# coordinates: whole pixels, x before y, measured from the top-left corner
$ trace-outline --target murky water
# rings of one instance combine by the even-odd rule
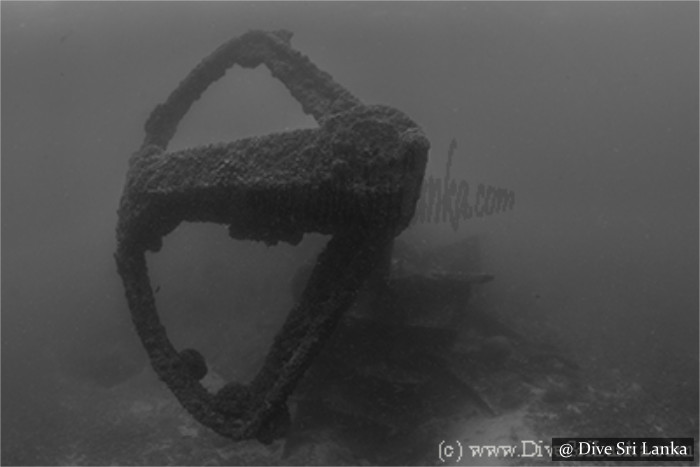
[[[440,442],[534,447],[554,436],[698,436],[698,5],[694,3],[386,3],[2,2],[2,463],[18,465],[323,464],[439,464]],[[475,285],[462,310],[447,286],[398,286],[383,305],[400,330],[341,327],[335,344],[291,399],[293,433],[266,446],[254,441],[232,443],[193,421],[154,374],[132,326],[114,261],[116,212],[130,154],[140,146],[145,120],[198,62],[226,40],[253,29],[294,31],[292,45],[363,101],[397,107],[418,123],[432,143],[418,214],[394,251],[394,274],[432,276],[466,272],[492,275],[494,280]],[[161,317],[176,348],[196,348],[206,357],[211,387],[252,378],[294,300],[293,281],[299,269],[313,262],[328,238],[309,234],[298,247],[235,242],[220,225],[182,224],[148,260]],[[170,150],[317,125],[264,67],[249,71],[235,67],[205,93],[182,121]],[[547,464],[547,456],[501,457],[496,460],[472,456],[460,464]],[[419,331],[410,335],[408,309],[421,313]],[[468,318],[447,325],[446,314],[463,313]],[[478,239],[478,256],[471,255],[470,239]],[[382,307],[362,302],[366,312]]]

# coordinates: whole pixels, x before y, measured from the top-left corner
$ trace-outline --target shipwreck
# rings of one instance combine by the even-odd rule
[[[286,400],[323,347],[367,279],[388,258],[393,238],[406,228],[413,216],[427,160],[429,142],[419,127],[406,115],[390,107],[365,105],[290,45],[292,34],[286,31],[251,31],[222,45],[202,61],[152,113],[145,124],[146,139],[131,158],[118,216],[116,261],[136,329],[154,369],[193,418],[222,435],[235,440],[256,438],[266,443],[283,434],[290,421]],[[226,224],[233,239],[297,244],[305,233],[316,232],[333,237],[319,256],[298,303],[294,306],[276,337],[260,371],[249,384],[230,382],[216,393],[209,393],[199,382],[207,373],[206,361],[196,349],[175,349],[159,319],[145,256],[146,251],[159,251],[164,237],[184,221]],[[289,90],[292,95],[318,123],[318,128],[273,134],[168,153],[166,149],[182,118],[205,90],[235,64],[249,69],[264,64]]]

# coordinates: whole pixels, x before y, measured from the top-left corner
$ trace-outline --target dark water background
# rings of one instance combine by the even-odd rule
[[[427,175],[444,177],[451,140],[457,141],[449,177],[504,188],[517,194],[514,210],[461,222],[456,230],[447,222],[414,224],[402,237],[416,244],[443,245],[473,234],[483,235],[487,270],[497,278],[484,292],[494,311],[529,331],[559,337],[585,363],[619,371],[665,402],[687,412],[698,423],[698,3],[691,3],[362,3],[2,3],[2,414],[3,458],[35,447],[16,440],[45,437],[46,423],[62,404],[64,381],[111,384],[135,372],[144,357],[133,332],[113,259],[116,210],[130,155],[140,144],[147,115],[203,57],[227,40],[251,29],[289,29],[295,33],[292,44],[366,103],[384,103],[403,110],[423,128],[432,144]],[[323,240],[312,236],[297,248],[232,242],[218,225],[183,225],[167,239],[161,253],[150,257],[161,313],[176,346],[197,345],[225,378],[248,378],[290,304],[289,282],[296,268],[315,254]],[[208,90],[183,121],[169,149],[315,125],[266,69],[244,70],[236,67]]]

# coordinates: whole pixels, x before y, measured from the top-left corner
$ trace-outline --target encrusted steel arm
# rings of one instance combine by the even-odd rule
[[[275,78],[279,79],[289,90],[294,98],[302,105],[304,112],[313,116],[318,123],[332,114],[345,111],[362,103],[332,79],[330,75],[320,70],[305,56],[290,47],[292,32],[282,30],[272,32],[252,31],[228,41],[207,57],[185,78],[167,100],[153,111],[146,124],[147,135],[144,145],[152,144],[164,149],[174,134],[181,118],[186,114],[193,102],[199,99],[208,86],[223,76],[228,68],[235,64],[247,68],[254,68],[264,63]]]
[[[288,419],[286,400],[349,306],[363,283],[382,260],[394,237],[409,224],[418,199],[430,144],[418,126],[401,112],[385,106],[365,106],[288,44],[292,33],[252,31],[223,45],[196,67],[171,95],[153,111],[146,124],[146,137],[140,150],[132,156],[119,211],[116,258],[134,323],[155,370],[183,405],[199,422],[232,439],[256,438],[266,442],[281,434]],[[296,245],[307,231],[332,235],[314,270],[299,304],[293,309],[276,337],[260,372],[249,385],[229,383],[216,394],[211,394],[198,382],[208,372],[203,357],[193,348],[177,352],[159,321],[144,252],[160,250],[162,239],[183,221],[215,222],[228,225],[232,238],[263,241],[271,245],[282,240]],[[164,152],[182,117],[207,88],[235,63],[248,68],[264,63],[321,126],[317,129],[292,131],[169,153]]]

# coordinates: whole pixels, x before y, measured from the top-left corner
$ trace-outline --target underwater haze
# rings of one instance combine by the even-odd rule
[[[521,444],[557,436],[692,437],[698,440],[699,320],[699,45],[698,2],[1,2],[2,17],[2,465],[440,464],[438,442],[445,439],[471,444]],[[310,377],[316,392],[300,387],[294,397],[296,421],[288,437],[266,446],[254,440],[233,443],[196,422],[158,379],[134,329],[115,261],[117,210],[131,154],[139,148],[149,114],[201,60],[226,41],[253,29],[293,31],[292,46],[366,104],[385,104],[404,112],[423,129],[432,146],[415,220],[397,239],[393,258],[424,279],[446,270],[492,274],[493,281],[474,286],[464,324],[438,357],[442,363],[418,368],[434,382],[416,400],[457,400],[450,408],[432,408],[402,425],[398,415],[372,418],[373,396],[354,382],[340,388],[319,366]],[[210,367],[207,384],[251,380],[296,298],[291,287],[301,268],[313,262],[328,238],[311,233],[297,246],[235,241],[221,225],[183,223],[147,258],[161,318],[176,348],[197,347]],[[267,68],[245,69],[235,65],[196,102],[181,122],[168,150],[318,126]],[[507,196],[505,209],[487,209],[479,204],[478,189]],[[418,300],[439,315],[445,296],[427,290]],[[548,465],[549,457],[503,458],[497,464]],[[478,239],[478,262],[460,257],[470,239]],[[451,183],[470,187],[470,201],[444,189]],[[501,324],[471,328],[469,315]],[[304,400],[319,400],[323,415],[304,408]],[[338,334],[338,343],[363,341],[349,332]],[[373,445],[358,435],[373,432]],[[380,333],[375,342],[392,341]]]

